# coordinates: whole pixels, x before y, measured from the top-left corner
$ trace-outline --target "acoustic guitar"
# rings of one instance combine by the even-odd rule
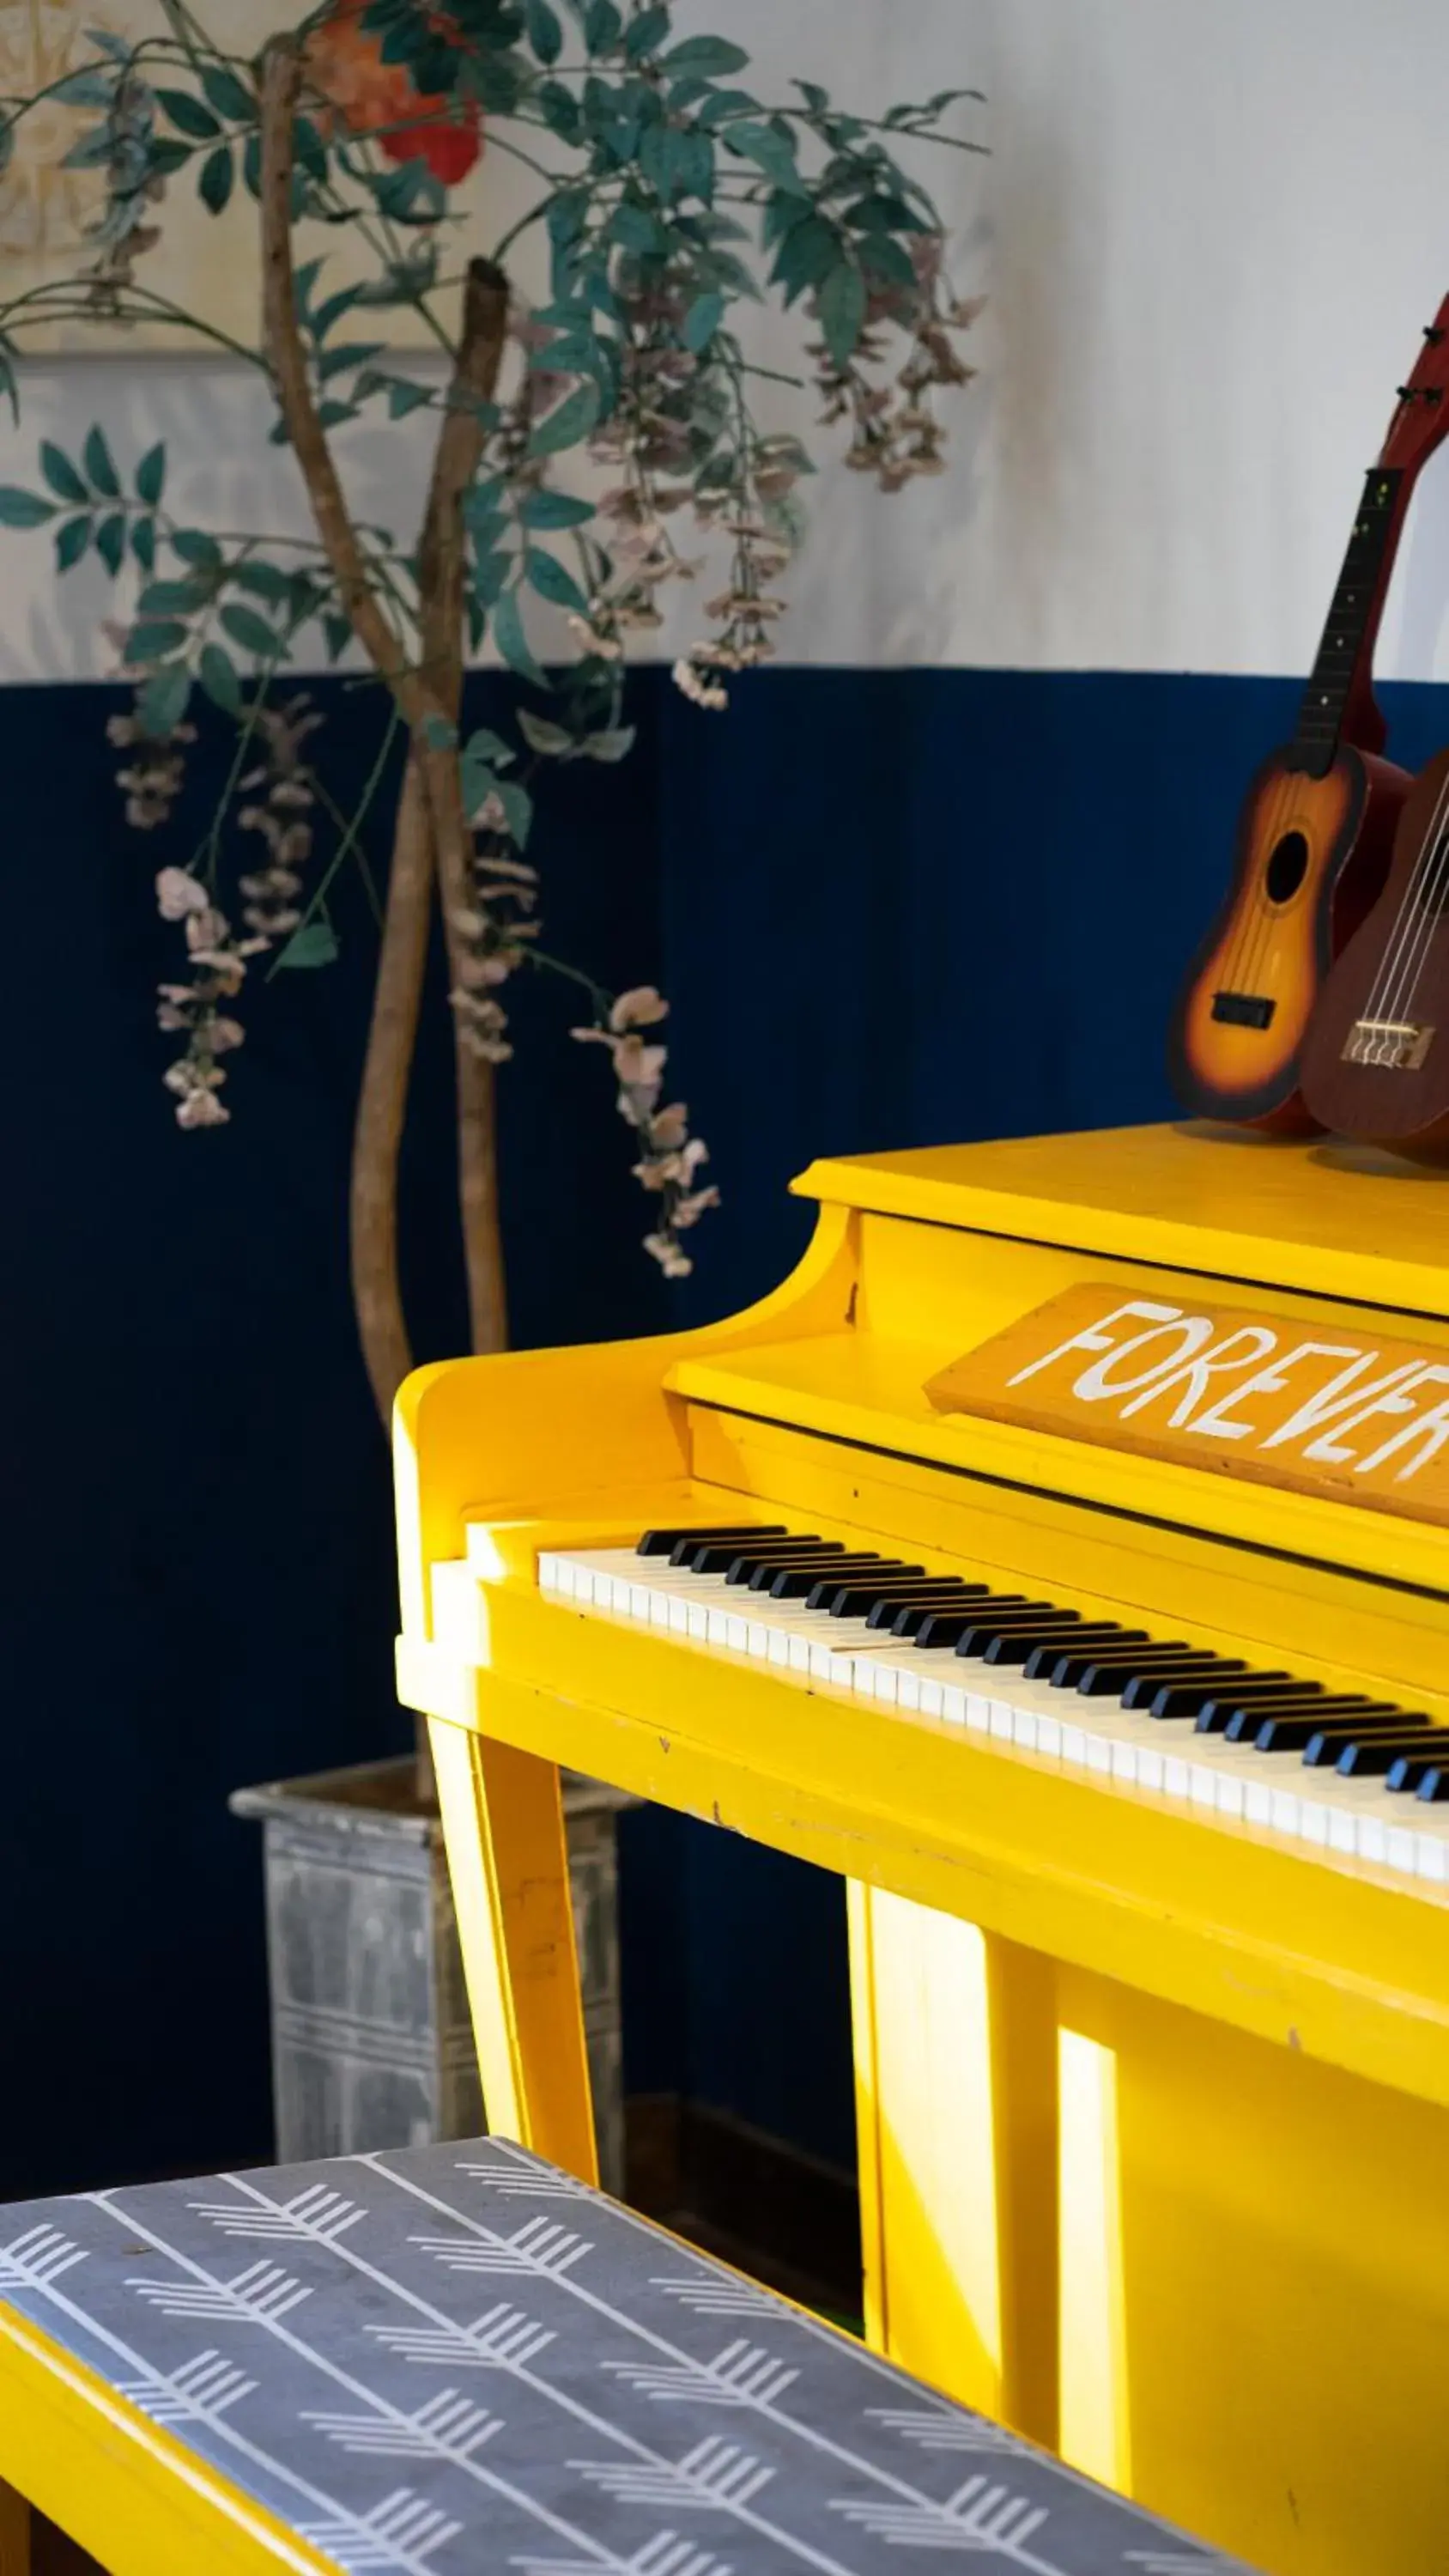
[[[1331,964],[1371,909],[1385,882],[1396,825],[1411,783],[1407,774],[1380,756],[1387,729],[1372,694],[1372,657],[1386,592],[1415,480],[1449,429],[1449,301],[1446,296],[1397,404],[1379,460],[1369,473],[1293,738],[1264,762],[1254,777],[1240,819],[1234,870],[1227,898],[1193,961],[1170,1028],[1169,1067],[1178,1096],[1193,1114],[1288,1133],[1309,1133],[1320,1123],[1301,1088],[1300,1061],[1310,1019]]]
[[[1317,1124],[1425,1161],[1449,1159],[1449,749],[1426,764],[1402,808],[1387,882],[1379,899],[1330,970],[1303,1050],[1302,1078],[1306,1104]]]

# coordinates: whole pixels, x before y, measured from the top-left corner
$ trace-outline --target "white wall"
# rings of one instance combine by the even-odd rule
[[[1431,0],[1060,0],[681,0],[681,24],[725,29],[756,54],[756,86],[773,98],[795,70],[866,106],[968,80],[991,93],[986,111],[958,111],[993,147],[989,163],[943,152],[927,165],[957,234],[960,285],[993,298],[979,337],[984,377],[956,406],[952,474],[886,502],[838,468],[813,486],[814,540],[793,576],[783,651],[800,660],[1297,673],[1310,659],[1357,491],[1425,322],[1449,283],[1441,102],[1449,92],[1449,17]],[[99,414],[128,455],[165,434],[182,496],[211,525],[299,525],[290,463],[246,436],[257,415],[243,377],[200,360],[53,361],[30,372],[22,431],[0,433],[0,477],[27,475],[42,431],[73,439]],[[71,676],[107,667],[94,631],[108,588],[88,571],[54,592],[45,540],[0,534],[0,678]],[[1449,672],[1449,461],[1430,469],[1411,528],[1379,664],[1385,675]],[[398,434],[353,433],[361,505],[403,523],[410,500]],[[792,331],[774,328],[763,351],[787,363]]]

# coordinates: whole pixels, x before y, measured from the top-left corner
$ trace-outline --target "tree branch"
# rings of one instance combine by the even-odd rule
[[[506,328],[507,288],[502,272],[486,261],[469,265],[464,331],[436,456],[420,555],[423,649],[421,670],[409,667],[406,645],[379,605],[318,411],[297,316],[291,218],[295,115],[305,67],[296,37],[278,37],[264,51],[261,82],[261,206],[264,346],[314,519],[352,629],[389,688],[413,736],[408,778],[426,797],[426,834],[438,872],[452,967],[460,962],[450,914],[464,907],[470,890],[473,847],[453,739],[461,695],[464,541],[462,502],[476,469],[484,431],[480,408],[495,388]],[[390,896],[357,1137],[391,1157],[391,1174],[353,1172],[354,1257],[360,1222],[396,1225],[396,1163],[426,947],[415,913],[427,900],[419,824],[411,809],[399,813],[398,846],[406,870],[396,909]],[[460,1201],[474,1347],[500,1348],[507,1332],[497,1206],[491,1069],[457,1041]],[[374,1390],[382,1403],[385,1380],[408,1354],[397,1284],[396,1244],[376,1246],[367,1253],[368,1317],[359,1316]]]

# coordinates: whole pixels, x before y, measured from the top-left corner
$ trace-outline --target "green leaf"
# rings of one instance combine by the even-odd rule
[[[89,499],[88,487],[69,459],[54,441],[43,440],[39,449],[39,461],[44,479],[52,491],[65,501],[83,503]]]
[[[721,38],[705,35],[686,39],[660,58],[661,67],[675,77],[694,75],[709,79],[721,78],[744,69],[749,64],[749,54],[742,48]]]
[[[525,556],[525,573],[535,591],[551,604],[584,616],[588,613],[587,597],[576,579],[556,557],[543,549],[530,549]]]
[[[218,116],[230,123],[256,123],[258,116],[257,99],[236,74],[222,65],[205,64],[200,71],[201,85],[207,101]]]
[[[546,0],[524,0],[524,12],[528,40],[540,62],[547,67],[557,62],[562,46],[562,30],[559,20]]]
[[[57,532],[55,543],[56,567],[58,572],[64,572],[77,563],[87,550],[91,539],[94,523],[92,516],[88,514],[72,518],[64,523]]]
[[[513,560],[509,553],[498,551],[476,556],[471,584],[473,595],[482,607],[489,608],[500,598],[512,574]]]
[[[637,728],[631,725],[597,731],[586,736],[579,747],[583,756],[611,764],[621,762],[632,748],[636,738]]]
[[[529,530],[556,530],[577,527],[593,519],[597,512],[593,503],[570,494],[549,490],[536,490],[526,494],[519,512],[520,523]]]
[[[234,665],[223,649],[214,643],[208,643],[202,650],[199,665],[200,682],[208,697],[226,713],[236,715],[242,711],[243,701],[240,680]]]
[[[66,153],[60,165],[64,168],[85,168],[99,166],[109,161],[112,153],[112,140],[107,122],[101,123],[83,132]]]
[[[549,685],[529,646],[517,593],[509,590],[500,598],[493,613],[493,632],[499,651],[507,665],[520,676],[545,689]]]
[[[238,562],[231,567],[230,578],[233,584],[269,602],[284,602],[289,598],[293,579],[278,566],[261,560],[252,559]]]
[[[539,717],[525,707],[520,707],[516,713],[519,726],[529,747],[542,757],[565,757],[573,755],[577,747],[574,736],[563,726]]]
[[[55,505],[18,487],[0,485],[0,526],[27,528],[41,525],[56,515]]]
[[[221,129],[217,118],[203,103],[188,92],[167,88],[156,91],[158,102],[171,122],[180,132],[198,140],[210,140],[216,137]]]
[[[178,580],[172,579],[153,580],[142,590],[137,612],[143,619],[189,615],[207,603],[212,587],[210,581],[199,575]]]
[[[808,287],[819,284],[840,260],[840,241],[834,227],[817,214],[810,214],[790,228],[780,245],[773,273],[773,281],[784,286],[788,304]]]
[[[422,729],[424,742],[429,749],[439,752],[447,752],[455,749],[458,742],[457,728],[451,721],[437,713],[431,713],[425,719]]]
[[[95,26],[85,29],[86,40],[109,59],[125,64],[131,61],[133,49],[132,40]]]
[[[185,647],[189,632],[184,624],[174,619],[142,619],[133,625],[127,636],[124,649],[126,661],[134,667],[142,667],[163,661]]]
[[[144,454],[136,470],[135,487],[137,496],[150,508],[158,507],[163,497],[166,468],[166,448],[164,442],[158,442]]]
[[[322,354],[319,369],[319,381],[326,383],[334,377],[361,367],[378,354],[384,343],[340,343]]]
[[[104,518],[97,529],[95,543],[97,551],[107,571],[113,579],[119,576],[124,561],[126,538],[126,522],[123,514],[115,513]],[[145,550],[148,540],[153,548],[150,560],[154,560],[154,530],[150,520],[137,520],[131,531],[132,549],[143,570],[150,569]]]
[[[509,834],[519,849],[526,847],[533,820],[533,802],[527,791],[517,781],[495,780],[493,792],[497,794],[505,812]]]
[[[728,148],[753,162],[778,187],[809,197],[808,184],[798,172],[793,138],[764,123],[744,122],[730,124],[723,136]]]
[[[224,561],[222,548],[212,536],[200,530],[183,528],[173,532],[170,539],[172,549],[180,560],[200,568],[220,571]]]
[[[242,650],[269,661],[278,658],[282,650],[281,641],[270,626],[253,610],[240,603],[232,603],[221,609],[219,621],[222,628]]]
[[[606,52],[618,43],[623,27],[622,13],[614,0],[589,0],[583,12],[583,24],[586,46],[591,56]]]
[[[624,50],[628,60],[635,62],[654,52],[670,33],[671,11],[667,5],[656,5],[644,9],[629,25],[624,40]]]
[[[386,384],[389,416],[394,421],[406,417],[417,409],[430,406],[434,395],[429,387],[405,379],[390,377],[382,380]]]
[[[828,350],[837,367],[845,367],[853,354],[864,322],[867,294],[865,279],[859,268],[843,262],[831,271],[819,289],[817,300],[820,322]]]
[[[93,490],[106,498],[117,499],[121,498],[121,485],[107,441],[99,425],[93,425],[87,435],[82,452],[82,463]]]
[[[465,759],[501,768],[513,765],[517,757],[515,749],[497,733],[485,727],[476,730],[468,739],[464,754]]]
[[[349,619],[337,613],[327,613],[322,620],[323,632],[329,659],[335,662],[352,642],[352,630]]]
[[[220,214],[228,203],[233,192],[235,173],[233,154],[229,145],[222,144],[209,154],[202,167],[198,184],[200,198],[212,214]]]
[[[536,456],[557,453],[586,439],[598,419],[600,399],[596,385],[586,384],[576,388],[533,427],[529,442],[529,452]]]
[[[278,967],[293,969],[312,969],[324,967],[334,963],[339,953],[339,944],[331,923],[323,917],[300,925],[280,952],[276,961]]]
[[[916,272],[909,256],[898,242],[887,234],[871,235],[863,238],[858,246],[862,266],[870,275],[907,288],[914,288],[917,284]]]
[[[62,80],[49,91],[52,101],[72,107],[109,110],[114,101],[116,86],[114,75],[97,68],[84,68]]]
[[[685,346],[692,352],[700,353],[713,338],[722,321],[725,307],[722,293],[710,292],[697,297],[686,314],[682,334]]]
[[[144,733],[158,739],[168,735],[184,716],[191,692],[191,677],[184,664],[175,664],[153,674],[142,690],[138,707],[138,718]]]

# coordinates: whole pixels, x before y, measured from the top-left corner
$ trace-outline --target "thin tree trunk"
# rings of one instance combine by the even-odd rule
[[[382,1425],[387,1429],[396,1392],[412,1363],[399,1277],[397,1197],[400,1151],[427,958],[434,870],[430,818],[417,763],[409,757],[399,800],[376,983],[354,1133],[350,1197],[350,1250],[353,1299],[365,1365]]]
[[[457,722],[462,692],[466,539],[463,506],[481,459],[485,435],[482,409],[495,393],[507,338],[508,280],[494,263],[477,257],[469,262],[459,351],[445,419],[439,438],[418,563],[423,654],[428,679]],[[497,1190],[494,1068],[466,1045],[461,1018],[455,1018],[459,1201],[469,1300],[471,1345],[475,1353],[500,1350],[507,1339],[506,1298]],[[450,971],[455,988],[460,980],[465,953],[455,918],[473,902],[471,829],[464,805],[457,758],[431,767],[427,781]]]

